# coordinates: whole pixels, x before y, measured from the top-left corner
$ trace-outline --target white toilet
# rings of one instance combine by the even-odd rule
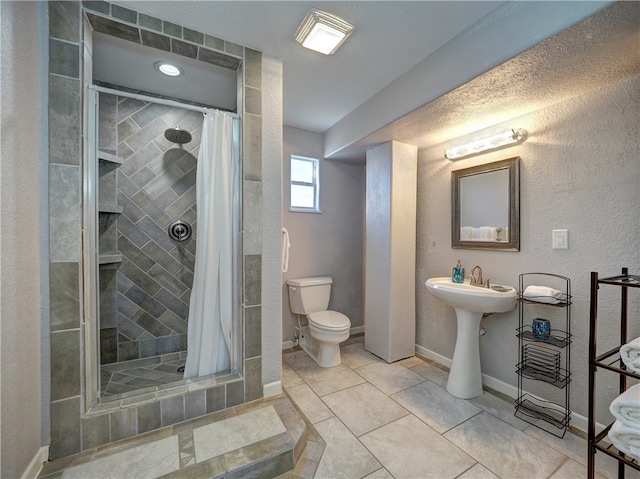
[[[308,326],[301,326],[299,346],[322,367],[333,367],[341,364],[339,344],[349,338],[351,324],[349,318],[336,311],[327,310],[333,281],[331,277],[308,277],[310,278],[290,279],[287,282],[289,289],[289,300],[291,311],[295,314],[307,317]]]

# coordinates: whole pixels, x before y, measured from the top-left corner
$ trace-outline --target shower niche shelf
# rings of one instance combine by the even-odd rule
[[[123,258],[121,254],[117,253],[118,254],[107,254],[101,255],[98,257],[98,261],[99,265],[115,264],[120,263],[122,262]]]
[[[99,204],[98,209],[99,213],[119,214],[123,212],[123,207],[118,205],[106,204]]]
[[[98,238],[99,242],[98,251],[98,266],[117,265],[123,261],[123,256],[117,251],[117,236],[116,215],[123,213],[123,207],[117,204],[117,170],[123,163],[122,158],[102,150],[98,150],[98,181],[97,185],[98,193],[98,203],[97,207],[98,219]]]
[[[100,150],[98,152],[98,156],[99,160],[116,165],[120,166],[123,162],[122,158],[121,158],[116,155]]]

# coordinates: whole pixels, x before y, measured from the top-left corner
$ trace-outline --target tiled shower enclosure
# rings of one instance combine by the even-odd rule
[[[262,397],[262,228],[262,142],[263,136],[262,87],[264,71],[261,53],[207,34],[198,33],[173,23],[106,2],[51,1],[46,4],[49,21],[48,131],[49,149],[49,276],[50,320],[44,325],[50,368],[50,381],[47,386],[47,406],[44,412],[43,441],[49,444],[49,459],[55,459],[241,404]],[[238,327],[240,340],[238,374],[220,381],[202,380],[137,396],[95,403],[92,372],[95,367],[91,317],[86,316],[83,272],[88,270],[83,262],[83,159],[88,147],[83,130],[83,105],[87,96],[87,87],[92,84],[92,31],[96,31],[136,43],[143,43],[150,37],[158,40],[169,51],[237,71],[242,102],[238,106],[242,127],[241,162],[242,180],[243,202],[240,250],[241,273]],[[102,225],[114,234],[103,238],[105,255],[103,269],[115,269],[116,280],[111,289],[116,298],[109,306],[117,309],[117,296],[146,298],[140,291],[118,290],[117,273],[127,261],[125,241],[113,248],[119,237],[117,221],[113,218]],[[118,189],[104,190],[108,197],[98,198],[111,211],[106,213],[121,219],[136,213],[124,211],[131,206],[115,202]],[[121,168],[128,179],[154,171],[152,167],[127,172],[126,159],[118,166],[117,158],[113,166],[103,160],[103,174],[108,174]],[[138,341],[137,351],[161,347],[163,337],[142,333],[130,341]],[[182,303],[186,293],[179,293],[180,284],[164,284],[154,275],[155,282]],[[135,255],[139,250],[151,259],[152,235],[145,229],[149,241],[141,246],[130,240],[137,249],[130,248],[127,255]],[[185,197],[184,184],[174,182],[168,196]],[[110,148],[121,157],[133,156],[118,150],[117,127],[109,130],[115,141]],[[175,166],[186,175],[188,167],[180,157],[175,159]],[[120,143],[131,148],[136,129]],[[157,290],[150,298],[178,316],[167,304],[161,304]],[[162,326],[178,328],[175,318],[167,313],[173,320]],[[176,259],[175,254],[163,254],[161,260]],[[159,148],[156,135],[147,142]],[[156,260],[160,267],[169,272],[171,267]],[[127,195],[135,207],[140,208],[133,199],[137,193]],[[124,194],[126,179],[119,186]],[[136,122],[141,131],[147,129]],[[149,277],[143,267],[136,266]],[[142,114],[137,119],[143,123]]]
[[[172,353],[186,352],[189,299],[192,287],[196,244],[194,233],[186,242],[170,239],[168,228],[173,221],[181,220],[196,228],[196,202],[195,191],[196,165],[203,117],[201,113],[100,92],[99,99],[99,201],[100,355],[101,366],[144,358],[161,356],[170,359],[179,359]],[[103,368],[101,376],[102,395],[122,393],[177,380],[176,367],[172,371],[151,373],[144,370],[144,378],[109,372],[114,368]],[[166,129],[178,127],[191,133],[193,140],[183,145],[169,142],[163,134]]]

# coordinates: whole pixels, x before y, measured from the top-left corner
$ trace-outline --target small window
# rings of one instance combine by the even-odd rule
[[[291,158],[291,179],[290,183],[291,187],[291,211],[310,212],[320,212],[319,205],[319,178],[318,169],[319,163],[317,159],[293,156]]]

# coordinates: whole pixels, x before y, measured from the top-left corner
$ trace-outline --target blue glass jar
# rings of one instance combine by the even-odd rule
[[[542,318],[534,318],[532,322],[532,330],[534,338],[545,341],[549,339],[551,329],[549,320]]]

